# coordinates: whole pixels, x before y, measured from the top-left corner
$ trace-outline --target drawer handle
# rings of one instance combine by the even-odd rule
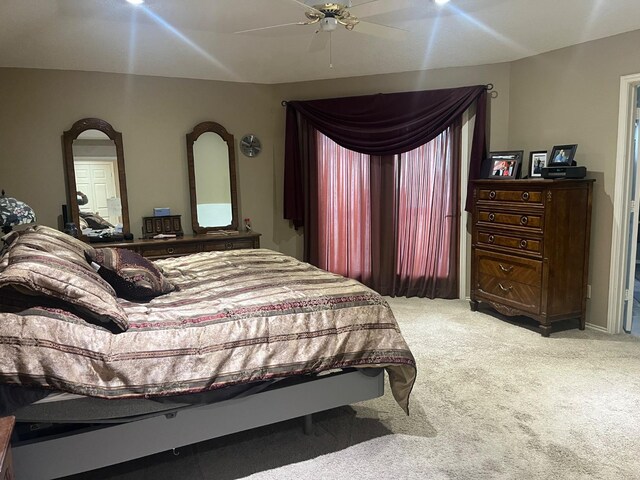
[[[494,243],[495,239],[494,235],[489,235],[488,240],[489,243]]]
[[[513,266],[513,265],[506,267],[501,264],[499,264],[500,269],[504,272],[508,273],[512,271],[514,267]]]
[[[488,218],[490,222],[494,222],[495,220],[495,215],[494,213],[490,213],[488,217]]]
[[[492,200],[496,198],[496,192],[494,191],[490,191],[489,196],[490,199]]]
[[[508,292],[512,290],[513,286],[504,287],[500,282],[498,285],[500,289],[504,292]]]
[[[176,250],[172,247],[168,247],[167,249],[167,253],[169,254],[173,254],[175,251]]]
[[[523,192],[521,196],[522,200],[526,202],[527,201],[529,200],[530,196],[529,192]]]
[[[520,241],[520,248],[525,249],[526,249],[528,244],[527,240],[524,240],[524,239]]]
[[[225,244],[225,248],[228,250],[233,249],[234,245],[232,242],[228,242],[226,243]]]
[[[528,224],[528,217],[526,216],[522,216],[520,220],[520,224],[524,226]]]

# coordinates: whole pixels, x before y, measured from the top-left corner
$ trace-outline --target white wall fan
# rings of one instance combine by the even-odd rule
[[[294,25],[305,26],[316,25],[315,35],[309,49],[311,51],[319,51],[324,49],[331,40],[331,33],[341,26],[347,30],[392,40],[402,40],[406,38],[407,30],[399,28],[361,20],[363,18],[379,15],[402,9],[410,6],[410,0],[374,0],[362,1],[353,6],[352,0],[342,0],[338,2],[323,2],[316,0],[288,0],[306,9],[304,13],[306,20],[262,27],[234,32],[240,34],[279,28]]]

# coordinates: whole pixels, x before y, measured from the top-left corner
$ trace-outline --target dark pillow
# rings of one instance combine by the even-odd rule
[[[97,248],[93,255],[86,253],[87,262],[98,264],[98,274],[114,288],[118,296],[130,300],[148,300],[152,298],[175,290],[174,285],[169,282],[158,268],[152,262],[131,250],[114,248]]]

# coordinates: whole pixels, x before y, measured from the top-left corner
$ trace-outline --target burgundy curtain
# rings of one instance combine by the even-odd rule
[[[371,264],[371,219],[372,213],[370,197],[371,172],[369,156],[348,150],[338,145],[326,136],[318,133],[318,157],[317,196],[314,200],[318,203],[317,235],[312,248],[314,258],[312,263],[326,270],[370,284],[372,271]]]
[[[292,221],[296,228],[305,224],[305,194],[310,186],[305,171],[313,161],[313,153],[306,151],[301,142],[302,130],[313,127],[347,149],[368,155],[381,156],[397,155],[414,149],[431,141],[445,130],[467,109],[476,101],[477,107],[476,120],[471,155],[470,178],[479,178],[481,161],[486,155],[485,129],[486,125],[486,85],[426,91],[385,94],[307,101],[287,101],[285,149],[284,217]]]
[[[458,298],[459,260],[459,169],[460,121],[456,120],[453,125],[429,143],[400,156],[400,167],[396,250],[395,261],[396,276],[392,295],[437,298]]]
[[[317,226],[310,222],[315,234],[306,236],[310,262],[326,270],[356,279],[385,295],[456,298],[458,291],[459,173],[460,122],[456,121],[453,125],[429,143],[402,155],[380,157],[361,154],[344,148],[318,132],[317,151],[316,196],[311,197],[309,202],[317,213]]]

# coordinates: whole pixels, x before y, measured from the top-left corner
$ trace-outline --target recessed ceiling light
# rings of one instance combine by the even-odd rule
[[[435,3],[439,5],[443,5],[449,2],[449,0],[435,0]]]
[[[128,3],[135,5],[139,5],[144,3],[144,0],[127,0]]]

